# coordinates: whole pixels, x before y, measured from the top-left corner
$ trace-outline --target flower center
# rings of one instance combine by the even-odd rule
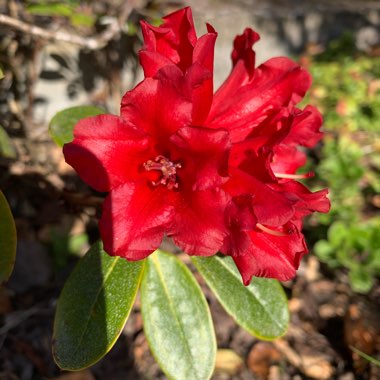
[[[179,163],[174,163],[162,155],[158,155],[153,161],[149,160],[142,165],[146,171],[151,171],[156,170],[161,171],[162,175],[158,181],[151,181],[154,186],[162,185],[165,186],[170,190],[178,188],[177,175],[177,170],[183,166]]]

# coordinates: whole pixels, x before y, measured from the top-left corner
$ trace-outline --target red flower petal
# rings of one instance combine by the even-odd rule
[[[197,40],[190,8],[185,8],[166,16],[162,25],[158,27],[154,27],[144,22],[141,23],[145,45],[143,49],[139,53],[142,66],[146,77],[152,77],[163,67],[169,64],[173,64],[179,67],[184,74],[190,68],[192,64],[197,63],[210,72],[211,76],[211,94],[212,92],[212,78],[214,55],[214,47],[217,34],[211,25],[207,25],[207,33]]]
[[[255,65],[255,53],[252,49],[253,44],[259,40],[259,35],[251,29],[247,28],[242,35],[237,36],[234,41],[234,47],[231,56],[233,63],[233,68],[229,76],[219,89],[215,95],[214,102],[214,108],[218,108],[218,102],[222,102],[225,97],[237,95],[241,88],[249,83],[254,73]]]
[[[99,191],[108,191],[113,188],[138,177],[139,167],[149,152],[149,142],[145,133],[134,128],[119,117],[112,115],[99,115],[80,120],[74,128],[74,139],[71,143],[65,144],[63,150],[66,162],[74,168],[83,180],[95,189]]]
[[[199,38],[196,43],[194,47],[193,56],[193,63],[197,63],[212,73],[214,65],[214,50],[217,34],[215,30],[211,25],[207,24],[207,33]]]
[[[212,73],[204,68],[197,62],[190,67],[185,76],[185,84],[187,96],[191,99],[193,108],[192,109],[192,125],[202,125],[207,117],[211,106],[213,94],[213,80]]]
[[[234,142],[244,138],[246,134],[240,135],[239,133],[250,130],[261,123],[267,116],[270,110],[296,104],[300,101],[309,87],[311,82],[309,74],[297,64],[287,58],[273,58],[258,67],[255,71],[251,81],[247,84],[241,84],[228,77],[225,87],[224,85],[216,92],[209,116],[207,120],[207,125],[214,128],[224,128],[228,130],[233,134],[232,141]],[[233,71],[230,75],[234,75]]]
[[[254,229],[257,223],[257,220],[252,209],[252,195],[245,195],[241,196],[235,196],[226,208],[225,217],[225,223],[229,233],[225,238],[221,252],[230,255],[236,256],[245,254],[250,248],[251,244],[251,240],[247,232]]]
[[[143,68],[145,77],[154,77],[160,69],[164,67],[173,63],[170,59],[159,53],[145,50],[141,50],[139,53],[139,57],[141,65]]]
[[[230,154],[229,161],[229,165],[230,171],[234,169],[238,169],[252,176],[257,178],[264,183],[276,181],[276,178],[272,172],[270,164],[273,153],[271,149],[267,149],[261,146],[261,140],[251,139],[253,140],[247,140],[240,143],[233,144]]]
[[[121,116],[131,124],[141,128],[154,138],[158,142],[162,141],[164,143],[168,140],[169,136],[180,128],[191,124],[192,120],[191,116],[192,108],[190,95],[186,91],[184,77],[182,73],[175,65],[165,67],[160,71],[157,78],[147,78],[131,91],[127,92],[124,96],[121,103]]]
[[[308,252],[302,235],[294,228],[294,232],[285,236],[276,236],[268,234],[264,232],[259,232],[253,231],[249,233],[252,243],[249,249],[245,255],[232,256],[242,276],[243,281],[245,285],[249,284],[253,276],[260,277],[275,278],[281,281],[285,281],[294,277],[298,268],[302,256]]]
[[[167,58],[179,67],[184,71],[190,66],[192,62],[193,50],[197,39],[192,17],[191,8],[187,7],[171,14],[163,18],[163,24],[157,28],[143,21],[141,24],[144,40],[146,50],[150,52],[157,52],[161,55]],[[151,67],[147,70],[152,71]],[[145,65],[142,63],[145,71]]]
[[[244,137],[244,141],[235,142],[231,151],[229,163],[231,167],[238,168],[256,177],[264,182],[272,182],[276,180],[271,168],[271,164],[273,159],[273,153],[276,152],[278,145],[287,135],[291,126],[292,118],[286,109],[280,109],[273,112],[261,123],[250,131],[249,127],[242,131],[233,131],[239,133],[231,133],[232,138],[237,137],[239,138]]]
[[[201,125],[207,117],[209,111],[211,106],[213,93],[213,73],[214,47],[217,34],[211,25],[207,25],[207,29],[208,33],[197,39],[194,27],[190,8],[186,8],[179,11],[175,12],[164,18],[164,23],[158,27],[154,27],[142,21],[142,27],[145,44],[144,49],[139,52],[140,57],[140,61],[144,69],[144,73],[146,77],[153,77],[162,69],[168,65],[175,65],[185,74],[190,77],[191,97],[193,104],[193,123],[197,125]],[[196,86],[192,85],[194,76],[198,77]],[[199,76],[203,77],[202,81],[199,81]]]
[[[252,49],[252,47],[260,38],[260,36],[250,28],[246,28],[242,35],[237,36],[234,41],[234,47],[231,56],[234,68],[235,70],[235,67],[239,61],[242,61],[248,77],[247,79],[252,78],[254,72],[255,66],[255,53]]]
[[[322,116],[318,110],[315,107],[308,105],[303,111],[299,110],[294,111],[296,112],[293,124],[288,135],[283,142],[285,144],[297,144],[308,147],[312,147],[321,139],[323,134],[320,130],[323,120]]]
[[[228,132],[221,130],[211,130],[199,127],[184,127],[170,137],[170,141],[175,145],[177,152],[172,159],[181,161],[182,167],[180,176],[181,180],[187,191],[196,191],[209,189],[220,185],[227,181],[227,158],[229,143]]]
[[[187,71],[202,71],[198,68],[201,67],[204,72],[203,76],[208,75],[202,82],[192,88],[193,115],[193,124],[198,125],[202,125],[207,117],[212,103],[213,95],[213,74],[214,54],[214,50],[217,34],[211,25],[207,25],[208,33],[199,38],[194,48],[193,55],[193,64]],[[197,74],[199,77],[203,73]]]
[[[176,209],[173,226],[168,235],[172,237],[175,243],[184,250],[187,254],[192,255],[208,256],[216,254],[222,246],[224,238],[227,233],[224,223],[224,211],[229,199],[226,193],[218,189],[211,190],[188,192],[185,197],[181,195],[177,200]]]
[[[291,200],[279,192],[275,191],[270,187],[264,184],[255,178],[246,174],[243,172],[235,169],[231,174],[230,180],[224,185],[224,188],[231,196],[252,195],[252,210],[256,218],[257,223],[266,224],[274,226],[281,226],[288,222],[294,215],[294,209],[293,205],[295,201]]]
[[[170,197],[173,193],[162,187],[150,188],[144,180],[143,182],[127,183],[113,190],[106,199],[103,205],[103,212],[99,224],[102,239],[104,243],[105,251],[111,255],[124,257],[130,260],[139,260],[144,258],[157,249],[161,242],[165,232],[168,230],[173,217],[174,211]]]
[[[271,184],[270,186],[278,191],[281,191],[284,195],[286,197],[294,202],[295,206],[295,217],[299,219],[315,211],[323,213],[327,213],[330,208],[330,202],[328,198],[327,199],[328,190],[324,189],[316,192],[312,192],[305,187],[305,186],[298,182],[290,180],[279,184]]]
[[[298,169],[306,164],[306,154],[298,149],[294,146],[290,146],[283,144],[281,144],[274,147],[274,154],[272,159],[271,166],[273,172],[278,173],[295,174]]]
[[[288,119],[291,124],[288,129],[288,133],[284,137],[280,143],[273,148],[274,153],[271,165],[273,171],[277,173],[295,174],[298,168],[302,167],[306,162],[306,154],[296,148],[299,145],[310,147],[314,146],[321,138],[322,134],[319,130],[322,124],[322,117],[318,111],[312,106],[307,106],[303,111],[294,109],[294,118],[291,114]]]

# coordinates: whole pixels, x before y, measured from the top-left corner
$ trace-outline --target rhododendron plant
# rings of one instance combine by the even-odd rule
[[[232,54],[232,71],[217,92],[213,88],[214,43],[218,34],[207,24],[207,33],[197,38],[190,8],[185,8],[165,17],[159,28],[142,21],[144,44],[139,56],[145,77],[137,86],[122,97],[120,116],[105,114],[95,107],[76,107],[62,111],[53,118],[50,130],[58,144],[64,139],[64,158],[89,185],[98,191],[108,193],[104,202],[99,226],[102,242],[96,242],[80,261],[66,283],[59,300],[55,319],[53,352],[57,364],[64,369],[78,370],[93,364],[108,352],[123,329],[139,289],[144,332],[153,354],[169,379],[209,379],[213,372],[216,355],[216,340],[210,312],[202,290],[191,272],[176,255],[163,252],[159,247],[165,235],[191,257],[192,262],[221,304],[240,326],[259,338],[274,339],[285,334],[289,319],[286,296],[278,280],[292,279],[307,248],[301,231],[303,218],[314,211],[328,212],[327,190],[312,192],[298,181],[313,175],[302,169],[306,161],[305,149],[314,146],[321,138],[322,116],[313,106],[297,107],[311,84],[310,76],[301,66],[287,58],[273,58],[257,67],[253,46],[259,39],[259,35],[249,28],[235,39]],[[69,133],[59,133],[68,116],[79,123],[69,123]]]
[[[253,276],[274,278],[285,280],[292,278],[307,248],[301,231],[303,218],[314,211],[328,212],[327,189],[313,193],[296,180],[309,177],[311,173],[297,174],[307,158],[301,147],[312,147],[321,137],[322,116],[314,107],[296,108],[311,84],[310,75],[300,65],[285,57],[273,58],[256,67],[253,45],[259,40],[259,35],[249,28],[235,39],[232,54],[233,70],[218,90],[213,93],[213,63],[216,32],[208,25],[206,34],[198,38],[195,31],[190,8],[185,8],[165,17],[162,25],[156,28],[143,21],[142,26],[145,45],[139,54],[146,79],[122,97],[120,116],[100,115],[81,120],[74,128],[74,140],[63,147],[66,160],[90,186],[99,191],[109,193],[104,203],[99,226],[105,249],[108,254],[134,260],[144,259],[158,248],[164,236],[171,237],[176,245],[190,255],[209,256],[220,252],[233,258],[247,286]]]

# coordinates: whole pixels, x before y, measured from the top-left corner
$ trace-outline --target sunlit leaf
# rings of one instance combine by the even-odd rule
[[[201,290],[188,268],[175,256],[157,250],[155,253],[149,256],[141,287],[141,302],[145,333],[153,354],[163,370],[169,378],[179,380],[204,380],[210,378],[214,368],[216,349],[214,330],[208,306]]]
[[[53,354],[56,362],[60,368],[70,370],[78,370],[90,366],[99,360],[112,348],[121,332],[132,308],[139,286],[145,261],[129,262],[122,258],[109,256],[102,248],[101,243],[96,243],[79,262],[67,281],[63,289],[58,302],[54,324],[53,343]]]
[[[286,296],[279,282],[271,279],[259,278],[254,277],[248,287],[244,286],[240,274],[230,257],[220,257],[216,256],[208,257],[194,257],[192,259],[194,264],[227,312],[235,319],[238,324],[252,334],[260,338],[270,340],[281,336],[286,332],[289,320],[289,316]]]
[[[104,113],[105,111],[100,108],[93,106],[80,106],[76,107],[71,107],[59,112],[54,116],[50,122],[49,126],[49,130],[50,134],[57,145],[62,146],[66,143],[72,142],[73,138],[73,129],[77,122],[82,119],[87,117],[99,115]]]

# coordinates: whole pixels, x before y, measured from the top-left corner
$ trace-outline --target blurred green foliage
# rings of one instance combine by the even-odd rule
[[[374,282],[374,277],[380,275],[380,247],[379,243],[380,229],[380,218],[373,218],[369,221],[362,224],[351,224],[339,220],[335,222],[329,227],[327,239],[318,241],[314,247],[315,252],[322,261],[326,262],[333,268],[343,266],[349,269],[349,279],[352,289],[357,292],[367,293],[372,287]]]
[[[4,128],[0,125],[0,158],[2,157],[10,159],[16,159],[17,157],[17,153],[13,143],[11,139],[8,135]]]
[[[343,267],[348,270],[349,280],[354,291],[365,293],[371,289],[375,277],[380,275],[380,148],[380,57],[370,57],[356,52],[353,40],[349,35],[345,35],[339,40],[334,42],[320,55],[306,58],[306,62],[315,82],[307,101],[317,106],[324,116],[325,139],[319,155],[318,176],[329,189],[332,208],[329,214],[323,214],[317,217],[319,223],[327,228],[327,240],[321,240],[315,244],[315,251],[319,258],[333,268]]]
[[[72,26],[81,27],[91,27],[96,23],[96,18],[91,12],[89,7],[82,6],[81,1],[77,0],[59,1],[36,1],[28,0],[26,8],[29,13],[34,15],[43,16],[58,17],[56,16],[66,17],[70,22]]]
[[[69,259],[72,255],[76,256],[80,256],[84,254],[88,248],[89,244],[88,237],[87,233],[83,233],[72,235],[61,229],[52,229],[50,238],[49,251],[51,253],[53,262],[53,267],[55,271],[59,271],[67,265]]]

